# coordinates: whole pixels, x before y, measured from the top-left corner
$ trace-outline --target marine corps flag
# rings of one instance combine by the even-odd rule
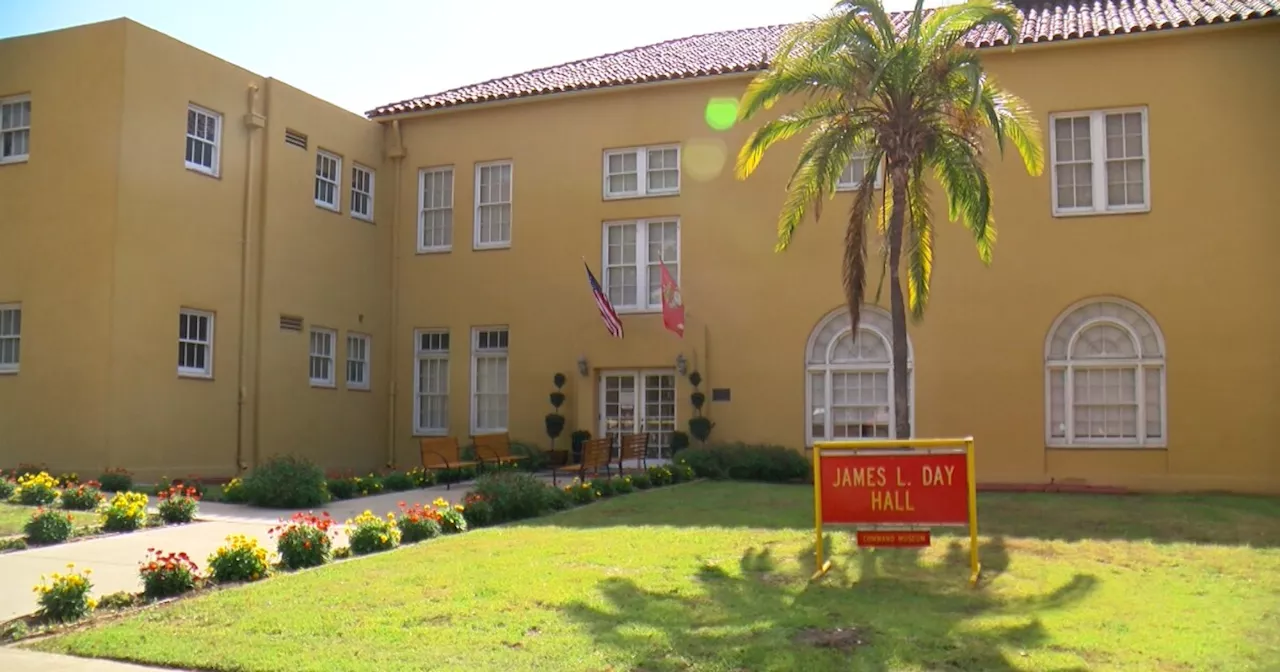
[[[663,321],[665,328],[683,338],[685,324],[685,313],[680,290],[664,263],[660,262],[661,266],[661,291]]]

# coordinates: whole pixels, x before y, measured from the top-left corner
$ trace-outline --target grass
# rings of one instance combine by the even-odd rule
[[[534,669],[643,671],[886,670],[1260,670],[1280,657],[1280,500],[1238,497],[1168,497],[992,494],[981,496],[983,587],[967,588],[967,562],[961,538],[937,534],[930,550],[859,551],[842,531],[828,536],[836,565],[825,580],[807,584],[813,568],[810,491],[803,487],[731,483],[699,483],[624,497],[519,525],[487,529],[373,557],[185,600],[31,644],[41,650],[208,670]],[[849,648],[816,647],[814,640],[842,640]]]
[[[37,507],[3,503],[0,503],[0,537],[23,534],[23,528],[35,511]],[[73,517],[73,521],[77,528],[97,523],[97,515],[93,512],[68,511]]]

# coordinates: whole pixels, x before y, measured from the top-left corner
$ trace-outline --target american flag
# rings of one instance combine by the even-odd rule
[[[604,292],[584,260],[584,264],[592,294],[607,329],[611,335],[617,338],[623,338],[623,325]]]

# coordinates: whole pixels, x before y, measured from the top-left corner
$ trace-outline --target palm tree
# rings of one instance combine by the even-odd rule
[[[887,264],[892,314],[895,427],[898,438],[911,437],[907,388],[906,308],[918,322],[928,303],[933,262],[933,231],[925,169],[929,169],[947,197],[950,220],[960,220],[973,236],[980,259],[989,265],[996,236],[992,218],[992,195],[984,163],[984,134],[991,131],[1002,156],[1006,139],[1013,144],[1031,175],[1040,175],[1044,165],[1038,124],[1024,102],[999,86],[984,70],[977,53],[963,44],[967,34],[995,26],[1016,37],[1021,17],[1009,6],[981,0],[925,11],[919,0],[900,31],[879,0],[840,0],[829,15],[797,27],[784,39],[770,67],[749,84],[738,107],[743,121],[783,100],[796,100],[800,108],[761,125],[747,138],[737,158],[737,176],[746,180],[772,145],[802,133],[808,134],[787,187],[788,193],[780,215],[776,251],[784,251],[810,208],[820,217],[822,202],[833,194],[838,178],[854,158],[865,157],[865,169],[849,215],[843,262],[843,286],[855,335],[867,277],[866,223],[874,211],[881,240],[881,283]],[[883,161],[886,171],[884,200],[877,210],[874,195],[876,174]],[[907,299],[904,307],[900,264],[905,252]]]

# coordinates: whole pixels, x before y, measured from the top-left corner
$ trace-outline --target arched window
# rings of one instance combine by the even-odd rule
[[[892,338],[891,320],[888,313],[877,307],[864,305],[856,338],[852,333],[847,309],[839,309],[821,320],[810,336],[806,353],[806,406],[807,414],[806,441],[809,446],[815,441],[881,438],[897,438],[893,409]],[[908,341],[908,388],[909,410],[914,428],[913,370],[911,345]]]
[[[1065,311],[1050,329],[1046,345],[1047,444],[1051,446],[1164,446],[1166,441],[1165,356],[1164,340],[1154,320],[1137,305],[1120,298],[1101,298],[1079,303]]]

